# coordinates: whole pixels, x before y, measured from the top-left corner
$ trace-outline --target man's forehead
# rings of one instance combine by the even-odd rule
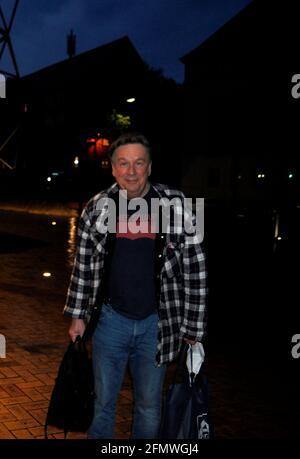
[[[119,147],[115,150],[115,157],[117,160],[130,158],[131,159],[148,159],[148,152],[146,148],[142,144],[138,144],[137,143],[133,144],[129,144],[123,145]]]

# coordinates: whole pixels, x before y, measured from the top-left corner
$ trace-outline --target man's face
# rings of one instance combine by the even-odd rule
[[[112,173],[121,189],[127,190],[127,195],[129,199],[137,197],[142,197],[148,190],[148,177],[151,172],[151,162],[146,148],[141,144],[136,143],[132,144],[128,144],[118,147],[115,151],[112,158]]]

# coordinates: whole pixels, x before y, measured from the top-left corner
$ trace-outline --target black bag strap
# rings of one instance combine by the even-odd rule
[[[48,436],[48,424],[46,420],[44,427],[44,439],[48,440],[49,439]],[[67,429],[64,429],[64,439],[68,438],[67,437],[68,431]]]

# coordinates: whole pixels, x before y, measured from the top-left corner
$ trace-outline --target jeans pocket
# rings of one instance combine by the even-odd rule
[[[104,323],[105,321],[110,319],[113,314],[113,310],[111,306],[111,305],[103,303],[101,308],[101,312],[99,318],[97,326],[98,327]]]
[[[104,314],[111,315],[113,313],[113,309],[111,305],[106,303],[103,303],[102,308],[102,310],[101,315],[102,313]]]

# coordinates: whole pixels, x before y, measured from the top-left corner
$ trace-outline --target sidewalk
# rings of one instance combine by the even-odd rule
[[[0,201],[0,210],[6,211],[23,212],[34,214],[55,216],[66,217],[77,217],[79,209],[79,205],[78,202],[68,202],[66,203],[56,202],[25,200],[21,203],[20,200],[13,200],[4,202]]]
[[[4,285],[1,290],[0,307],[0,312],[1,333],[6,336],[7,353],[6,358],[0,360],[0,439],[25,438],[44,438],[44,423],[50,396],[60,361],[68,343],[67,332],[67,322],[61,317],[61,305],[64,299],[59,295],[37,289],[32,296],[30,289],[21,288],[16,292],[8,285]],[[131,400],[130,382],[127,376],[124,384],[118,408],[116,431],[117,438],[128,438],[130,429],[131,415]],[[49,438],[64,438],[64,433],[59,430],[49,426]],[[71,433],[69,438],[85,438],[85,434]]]
[[[29,215],[25,213],[1,212],[0,225],[0,257],[1,273],[0,296],[0,332],[6,338],[6,358],[0,358],[0,439],[27,438],[44,438],[44,423],[50,396],[59,365],[69,341],[67,332],[69,320],[63,317],[62,312],[74,255],[75,225],[75,218],[67,218],[50,215]],[[131,420],[132,402],[130,379],[126,376],[118,408],[116,431],[117,438],[128,438]],[[49,438],[64,438],[64,432],[49,426]],[[71,433],[68,438],[86,438],[85,434]],[[52,275],[48,278],[41,276],[44,271],[50,271]],[[56,225],[51,225],[54,220]]]

